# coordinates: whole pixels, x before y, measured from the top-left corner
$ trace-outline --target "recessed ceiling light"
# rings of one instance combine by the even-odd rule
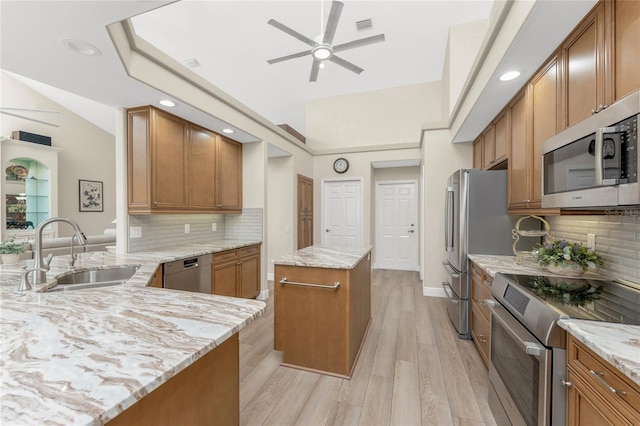
[[[59,42],[63,45],[76,53],[86,56],[95,57],[101,56],[101,53],[99,49],[93,45],[85,41],[78,39],[65,37],[60,39]]]
[[[229,128],[226,128],[221,131],[227,134],[231,134],[235,131]]]
[[[509,81],[514,79],[520,76],[520,72],[516,71],[508,71],[499,77],[500,80],[503,81]]]
[[[176,106],[175,102],[174,102],[170,100],[162,99],[164,100],[160,100],[159,103],[160,104],[167,107],[172,107]]]

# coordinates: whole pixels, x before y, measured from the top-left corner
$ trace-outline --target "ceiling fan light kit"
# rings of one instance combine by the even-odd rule
[[[333,46],[332,44],[344,4],[338,1],[333,1],[323,36],[320,41],[315,41],[279,22],[274,19],[269,19],[268,24],[273,26],[297,39],[311,47],[311,49],[296,53],[272,59],[267,61],[270,65],[288,60],[311,55],[313,60],[309,82],[316,82],[319,69],[323,67],[322,61],[328,60],[357,74],[362,73],[363,69],[335,55],[336,52],[342,51],[371,44],[385,41],[385,35],[381,34],[352,41]]]

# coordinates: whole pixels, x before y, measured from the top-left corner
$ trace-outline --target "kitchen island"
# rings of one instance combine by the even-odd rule
[[[238,418],[237,400],[238,331],[264,312],[265,304],[259,301],[147,287],[158,265],[167,261],[234,248],[255,243],[226,241],[211,244],[177,247],[170,251],[116,255],[104,252],[83,253],[78,256],[76,270],[104,268],[116,265],[140,265],[138,271],[127,283],[113,287],[57,292],[41,292],[47,286],[36,286],[32,291],[18,292],[20,266],[0,266],[0,311],[2,385],[0,423],[10,425],[101,425],[113,420],[117,424],[131,424],[131,419],[143,418],[150,411],[160,414],[172,404],[181,404],[181,409],[170,410],[173,417],[162,417],[164,424],[185,424],[214,416],[221,420]],[[66,272],[66,256],[54,257],[49,275],[54,277]],[[192,398],[184,397],[197,390],[194,400],[209,395],[209,404],[200,404],[196,413],[185,405]],[[217,410],[215,394],[232,395],[225,402],[227,413]],[[224,376],[219,384],[215,379],[220,375]],[[167,390],[178,397],[167,397]]]
[[[274,323],[274,348],[283,352],[283,365],[347,378],[351,376],[371,318],[371,247],[347,248],[313,245],[284,256],[274,261],[275,316]]]

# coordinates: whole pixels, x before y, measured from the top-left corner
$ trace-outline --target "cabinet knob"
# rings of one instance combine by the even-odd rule
[[[561,382],[564,387],[568,388],[572,386],[572,383],[563,379],[562,378]]]
[[[155,202],[154,200],[153,205],[157,207],[159,203],[156,201]]]

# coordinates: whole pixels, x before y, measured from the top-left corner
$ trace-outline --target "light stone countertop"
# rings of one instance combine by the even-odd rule
[[[276,265],[301,266],[310,267],[340,269],[353,269],[365,256],[371,252],[372,246],[349,248],[325,245],[313,245],[282,256],[272,262]]]
[[[76,270],[103,268],[121,264],[142,265],[137,273],[126,283],[118,286],[62,292],[40,292],[41,288],[18,293],[20,266],[0,266],[0,330],[1,334],[0,363],[2,386],[0,397],[0,423],[4,425],[100,425],[113,418],[230,337],[264,312],[265,304],[260,301],[145,287],[159,263],[256,244],[260,242],[221,241],[211,244],[176,247],[172,250],[115,255],[105,252],[80,253],[76,265]],[[53,258],[50,277],[58,276],[66,271],[68,255]]]
[[[606,322],[572,319],[562,319],[558,321],[558,325],[574,336],[592,350],[640,386],[640,326],[634,325],[610,323]],[[514,256],[468,255],[469,259],[476,263],[486,272],[494,278],[496,273],[542,275],[552,275],[531,260],[523,260],[522,265],[517,265],[514,260]],[[594,273],[587,276],[596,276]]]

